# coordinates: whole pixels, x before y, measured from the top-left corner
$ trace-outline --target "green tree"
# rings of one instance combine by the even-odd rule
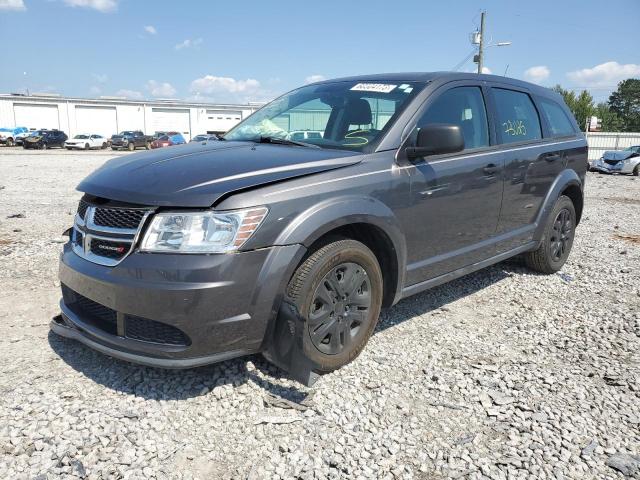
[[[610,108],[619,118],[622,124],[622,131],[640,131],[640,79],[628,79],[621,81],[618,85],[617,90],[610,95],[608,104]]]
[[[613,111],[611,109],[607,103],[602,102],[597,104],[594,113],[595,116],[602,120],[602,130],[608,132],[616,132],[623,131],[623,123],[619,116]]]
[[[593,98],[588,91],[584,90],[577,95],[574,91],[566,90],[559,85],[556,85],[551,89],[563,96],[565,102],[573,114],[581,130],[585,130],[587,116],[588,117],[595,114],[596,109]]]

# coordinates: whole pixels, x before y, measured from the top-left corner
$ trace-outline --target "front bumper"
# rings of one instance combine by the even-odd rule
[[[148,254],[134,252],[113,268],[99,265],[78,257],[67,243],[61,256],[59,276],[63,286],[88,301],[93,307],[80,311],[72,304],[66,305],[64,297],[60,304],[62,316],[51,322],[51,331],[72,338],[108,355],[131,362],[166,368],[189,368],[264,350],[268,325],[277,313],[286,283],[305,250],[301,245],[281,246],[234,254],[204,255]],[[129,336],[128,321],[141,320],[182,332],[189,340],[181,345],[144,340]],[[92,315],[96,305],[110,311],[117,317],[117,326],[108,326]]]
[[[597,159],[592,162],[591,167],[594,170],[606,173],[633,173],[633,163],[628,161],[622,161],[622,160],[612,164],[608,163],[601,159]]]

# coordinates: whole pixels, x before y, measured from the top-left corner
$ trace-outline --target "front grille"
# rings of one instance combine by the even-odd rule
[[[83,219],[85,218],[86,211],[89,206],[89,205],[86,201],[81,199],[79,203],[77,213],[78,211],[79,216]]]
[[[125,337],[147,342],[181,346],[186,346],[190,344],[188,337],[179,329],[170,325],[139,317],[127,315],[125,317]]]
[[[128,242],[111,241],[95,238],[90,238],[90,252],[99,256],[117,260],[122,258],[127,254],[131,244]]]
[[[606,163],[610,165],[616,165],[621,160],[604,160],[605,162]]]
[[[93,223],[96,225],[112,228],[129,229],[137,229],[147,210],[135,209],[111,208],[106,208],[96,207],[93,219]]]
[[[176,346],[189,346],[191,342],[188,336],[179,329],[173,326],[152,320],[131,315],[124,315],[123,319],[124,333],[125,338],[146,342]],[[79,294],[63,284],[61,288],[65,305],[83,321],[111,335],[118,335],[117,326],[117,312],[112,309],[91,300]]]
[[[62,284],[62,292],[65,305],[74,313],[90,324],[110,334],[117,335],[117,316],[116,311],[91,300],[77,293],[66,286]]]

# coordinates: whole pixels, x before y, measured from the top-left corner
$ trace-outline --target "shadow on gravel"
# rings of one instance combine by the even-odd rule
[[[407,298],[383,313],[374,333],[385,330],[412,318],[417,315],[422,315],[446,306],[448,304],[482,290],[515,274],[522,273],[534,273],[524,268],[520,260],[512,259],[467,275],[455,280]]]
[[[169,370],[137,365],[111,358],[93,350],[76,341],[64,338],[49,331],[48,340],[51,347],[64,362],[93,381],[110,389],[126,394],[154,400],[182,400],[207,394],[214,387],[224,385],[239,387],[250,380],[271,394],[299,404],[309,393],[303,385],[285,386],[274,383],[268,379],[288,378],[286,373],[268,362],[259,354],[198,368],[182,370]],[[435,310],[466,296],[473,294],[514,274],[527,271],[516,261],[502,263],[469,275],[404,300],[382,314],[376,332],[382,331],[419,315]],[[260,377],[246,368],[249,360],[268,378]]]

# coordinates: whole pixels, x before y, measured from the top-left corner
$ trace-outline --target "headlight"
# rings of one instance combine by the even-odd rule
[[[175,212],[159,213],[155,215],[146,233],[142,242],[141,250],[149,252],[204,253],[223,253],[237,250],[251,237],[266,216],[268,209],[263,207],[218,213],[208,211],[198,212]]]

